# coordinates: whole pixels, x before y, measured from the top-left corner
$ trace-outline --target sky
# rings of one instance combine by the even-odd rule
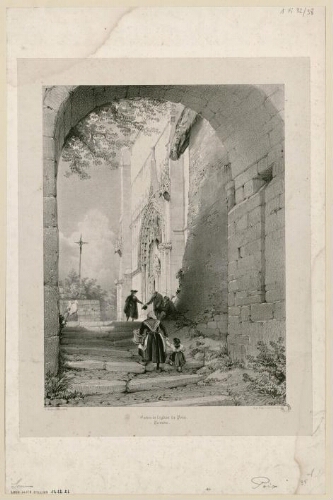
[[[82,257],[82,276],[97,280],[98,284],[107,291],[114,290],[119,268],[119,256],[113,252],[118,233],[120,214],[120,169],[112,170],[104,165],[98,166],[91,165],[89,169],[90,179],[80,179],[76,174],[69,177],[64,175],[68,170],[68,164],[61,158],[59,163],[57,185],[59,237],[59,280],[64,280],[72,269],[78,272],[79,268],[79,247],[76,243],[82,233],[82,239],[89,243],[83,246]],[[162,115],[161,120],[153,126],[159,129],[149,137],[139,134],[133,149],[135,153],[132,167],[134,171],[142,165],[150,153],[152,144],[154,145],[165,126],[169,115]]]
[[[78,272],[79,264],[79,246],[74,242],[79,241],[80,235],[88,244],[83,246],[82,261],[82,277],[97,279],[99,284],[109,292],[114,286],[114,281],[118,276],[119,255],[114,253],[114,246],[117,235],[120,215],[120,179],[119,170],[111,170],[105,167],[91,167],[90,171],[91,179],[82,180],[73,175],[67,178],[63,175],[67,170],[67,164],[61,160],[59,164],[58,177],[58,209],[59,231],[59,274],[62,281],[72,268]]]

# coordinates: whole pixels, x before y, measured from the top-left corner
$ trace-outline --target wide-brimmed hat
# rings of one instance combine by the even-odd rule
[[[137,290],[131,290],[131,293],[137,293],[139,291]]]

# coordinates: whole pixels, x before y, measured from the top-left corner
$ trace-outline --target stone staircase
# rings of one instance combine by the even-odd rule
[[[85,399],[101,396],[102,399],[108,398],[110,406],[163,406],[160,395],[154,398],[154,394],[169,391],[169,400],[164,402],[166,406],[192,406],[200,406],[201,398],[184,399],[185,405],[181,401],[182,394],[176,394],[178,390],[183,391],[188,387],[195,387],[203,379],[202,375],[196,373],[204,364],[200,361],[187,359],[186,368],[183,373],[176,372],[174,367],[165,364],[165,371],[161,373],[156,373],[153,365],[145,366],[139,363],[137,348],[133,342],[133,330],[140,327],[140,322],[113,322],[105,325],[88,324],[84,325],[66,326],[62,333],[60,348],[62,356],[65,361],[68,372],[71,376],[71,389],[82,393]],[[170,401],[170,390],[172,390],[171,397],[175,392],[175,401]],[[121,397],[121,403],[116,399]],[[134,398],[135,404],[131,404]]]

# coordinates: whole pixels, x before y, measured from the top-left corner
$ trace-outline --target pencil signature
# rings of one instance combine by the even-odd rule
[[[30,489],[34,487],[32,486],[28,486],[20,484],[22,480],[22,478],[19,479],[19,480],[11,484],[12,489],[19,488],[28,488]]]
[[[265,488],[269,488],[273,489],[278,487],[277,486],[272,484],[269,478],[264,476],[260,476],[262,477],[253,477],[251,480],[252,484],[256,486],[251,487],[253,488],[251,489],[256,489],[260,487]]]

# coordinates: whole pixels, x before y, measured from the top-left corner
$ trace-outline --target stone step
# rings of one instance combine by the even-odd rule
[[[64,357],[65,363],[71,362],[84,361],[96,361],[105,363],[106,362],[112,361],[123,362],[127,362],[132,360],[134,361],[133,357],[125,357],[113,354],[111,355],[104,355],[92,354],[86,355],[68,354],[64,353]]]
[[[116,372],[135,373],[144,373],[146,368],[142,365],[133,361],[123,361],[125,362],[119,361],[111,361],[105,363],[105,369],[108,371]]]
[[[120,340],[125,339],[129,339],[133,337],[133,330],[129,331],[121,332],[117,331],[99,332],[89,332],[85,331],[75,332],[63,332],[61,337],[62,339],[79,340],[83,340],[87,341],[88,340],[105,339]]]
[[[128,385],[128,392],[148,391],[157,388],[172,388],[191,384],[195,384],[204,378],[198,375],[179,375],[177,376],[168,376],[141,378],[132,379]]]
[[[102,347],[91,347],[93,346],[83,347],[73,346],[67,345],[69,346],[61,346],[61,350],[64,354],[68,355],[97,356],[106,356],[124,358],[132,358],[132,353],[126,350],[121,350],[116,348],[108,347],[100,348]]]
[[[116,347],[129,348],[133,347],[135,345],[132,340],[133,339],[123,339],[119,340],[110,340],[110,345],[112,345]]]
[[[184,369],[185,371],[189,369],[199,369],[203,367],[204,365],[204,363],[200,361],[194,360],[187,360],[186,365],[185,363]],[[164,370],[169,372],[171,371],[175,371],[178,369],[173,365],[171,365],[167,363],[164,366]]]
[[[126,327],[124,328],[129,328],[133,327],[136,328],[140,327],[141,323],[141,321],[130,321],[126,322],[126,321],[121,322],[115,321],[111,324],[117,328]]]
[[[122,343],[127,346],[128,345],[134,345],[131,338],[125,339],[115,339],[113,340],[109,338],[101,338],[89,339],[79,338],[81,339],[61,338],[61,345],[67,346],[88,347],[112,348],[115,344],[121,346]]]
[[[130,361],[108,361],[86,360],[81,361],[71,361],[67,362],[67,366],[69,369],[84,370],[105,370],[114,372],[135,373],[145,373],[145,367],[138,363]]]
[[[81,320],[79,321],[68,321],[66,324],[66,328],[73,328],[91,326],[108,326],[112,324],[114,322],[110,321],[91,321]]]
[[[84,395],[97,394],[107,394],[122,393],[126,391],[126,382],[116,380],[112,381],[108,380],[92,379],[93,380],[82,381],[78,383],[71,383],[71,390],[75,390],[84,394]]]
[[[184,399],[182,400],[162,401],[129,405],[131,407],[176,407],[199,406],[219,406],[224,405],[227,403],[231,403],[234,401],[227,395],[219,395],[217,396],[206,396]]]

